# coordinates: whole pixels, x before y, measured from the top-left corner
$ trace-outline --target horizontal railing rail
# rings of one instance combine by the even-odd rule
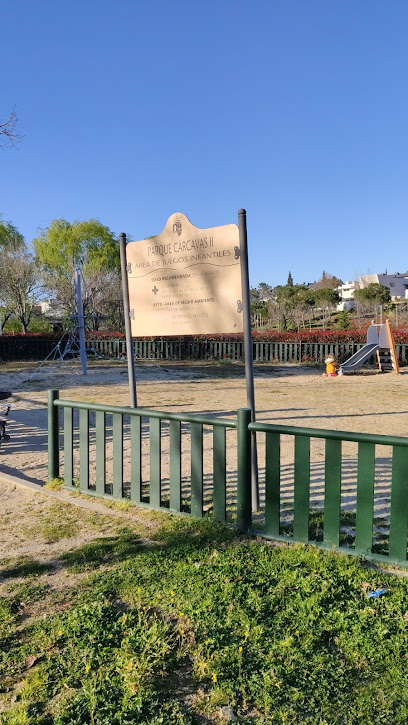
[[[340,430],[329,430],[313,428],[282,425],[280,424],[266,424],[259,422],[254,422],[249,424],[249,429],[254,432],[262,432],[266,433],[275,432],[280,434],[295,435],[301,437],[326,439],[362,443],[368,443],[386,446],[395,446],[408,447],[408,438],[378,434],[371,434],[355,432],[348,432]]]
[[[93,403],[65,400],[57,398],[54,403],[56,407],[77,409],[81,410],[98,411],[108,413],[124,415],[132,417],[143,417],[168,421],[176,421],[186,423],[197,423],[211,426],[229,428],[236,428],[237,424],[236,420],[225,419],[214,416],[204,416],[200,414],[175,413],[158,411],[149,409],[124,407]]]

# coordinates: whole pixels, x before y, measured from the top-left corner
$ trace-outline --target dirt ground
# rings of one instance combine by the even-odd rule
[[[402,436],[408,436],[408,374],[364,374],[327,379],[323,377],[321,368],[289,365],[255,365],[255,396],[258,421],[299,426]],[[0,447],[0,492],[2,473],[17,476],[29,482],[44,484],[47,478],[47,389],[59,388],[61,398],[126,406],[129,400],[126,364],[115,361],[97,361],[89,364],[87,376],[83,376],[78,362],[67,363],[60,367],[38,369],[38,364],[3,364],[0,368],[0,390],[13,390],[8,430],[11,438]],[[160,363],[139,363],[136,369],[138,405],[143,408],[175,412],[204,413],[233,417],[237,409],[246,405],[244,367],[238,364]],[[389,448],[377,447],[376,470],[376,505],[378,516],[388,511],[391,462]],[[357,444],[343,444],[342,505],[345,509],[355,502],[357,458]],[[311,451],[311,506],[322,503],[324,488],[324,441],[314,439]],[[283,436],[282,441],[282,506],[290,509],[293,498],[293,436]],[[230,490],[235,484],[236,451],[233,442],[229,446],[227,464]],[[207,435],[204,442],[204,468],[209,476],[212,466],[211,438]],[[264,466],[264,439],[260,434],[258,439],[261,480]],[[124,450],[125,480],[127,474],[129,441]],[[112,463],[108,439],[107,458],[107,480]],[[146,440],[143,452],[144,462],[148,466],[149,448]],[[4,512],[4,499],[0,498],[0,513]],[[188,465],[183,471],[184,479],[188,479]],[[189,452],[187,440],[182,450]],[[164,479],[168,472],[163,466]]]
[[[76,492],[44,489],[47,478],[47,389],[58,388],[61,398],[126,406],[129,400],[126,364],[99,361],[90,364],[87,377],[82,376],[78,363],[66,364],[60,368],[36,370],[36,364],[3,364],[0,368],[0,390],[13,390],[8,430],[11,439],[0,447],[0,597],[18,597],[19,613],[26,625],[69,606],[74,593],[80,589],[90,572],[71,570],[64,558],[101,539],[114,541],[126,529],[154,546],[154,535],[163,520],[163,515],[125,503],[116,503],[80,495]],[[265,365],[255,367],[255,395],[258,420],[271,423],[408,436],[408,374],[367,374],[331,379],[323,378],[321,368]],[[138,406],[149,409],[193,413],[205,413],[234,417],[237,409],[246,403],[244,370],[241,365],[147,364],[137,365]],[[293,436],[282,436],[281,455],[281,521],[290,521],[293,504]],[[380,516],[389,511],[391,449],[378,446],[376,452],[376,511]],[[357,444],[343,444],[342,505],[344,510],[355,509]],[[324,449],[322,441],[313,438],[311,449],[311,506],[319,508],[324,492]],[[236,451],[233,439],[227,434],[230,490],[235,486]],[[204,466],[209,474],[212,464],[211,435],[204,436]],[[259,434],[258,441],[262,502],[264,466],[264,438]],[[125,435],[124,456],[125,477],[128,472],[129,439]],[[143,442],[144,467],[149,468],[148,435]],[[112,465],[112,448],[108,430],[107,469]],[[0,713],[9,709],[11,700],[6,696],[0,702]],[[189,446],[188,439],[182,449],[188,460]],[[387,526],[380,523],[376,530],[385,533]],[[12,481],[12,475],[20,478],[25,485]],[[188,480],[188,466],[183,479]],[[164,478],[169,473],[162,467]]]

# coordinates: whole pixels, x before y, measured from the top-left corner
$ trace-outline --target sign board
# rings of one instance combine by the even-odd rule
[[[148,336],[162,336],[243,332],[243,319],[238,227],[234,224],[205,229],[196,228],[183,213],[176,213],[170,217],[163,231],[157,237],[129,243],[126,248],[129,292],[129,304],[133,337]]]

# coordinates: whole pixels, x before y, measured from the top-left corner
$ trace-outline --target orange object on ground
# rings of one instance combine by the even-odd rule
[[[326,358],[325,362],[326,366],[326,371],[325,376],[328,377],[336,377],[337,375],[337,364],[334,358],[330,355]]]

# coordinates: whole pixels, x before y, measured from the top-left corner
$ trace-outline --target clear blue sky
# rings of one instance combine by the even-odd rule
[[[125,231],[137,240],[161,231],[170,213],[182,210],[196,226],[206,227],[236,222],[239,207],[247,208],[251,283],[285,284],[290,269],[295,282],[314,281],[324,269],[346,280],[368,272],[407,270],[408,193],[408,0],[228,0],[68,0],[19,0],[0,4],[0,119],[15,105],[23,138],[18,150],[0,151],[0,212],[30,240],[54,218],[81,219],[97,218],[117,233]]]

